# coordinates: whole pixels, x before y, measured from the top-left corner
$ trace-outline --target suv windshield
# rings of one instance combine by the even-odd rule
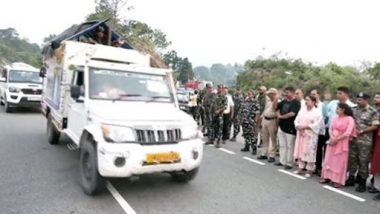
[[[26,83],[34,83],[41,84],[42,82],[42,77],[41,79],[38,72],[29,71],[17,70],[10,70],[9,75],[9,82]]]
[[[117,100],[154,101],[167,102],[173,102],[173,96],[170,90],[169,83],[164,75],[144,74],[126,71],[121,71],[101,69],[90,69],[90,99]]]

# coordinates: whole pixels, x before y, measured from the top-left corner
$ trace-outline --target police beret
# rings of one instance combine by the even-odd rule
[[[357,98],[363,98],[361,99],[369,100],[370,99],[370,95],[366,94],[367,93],[360,92],[357,96]]]

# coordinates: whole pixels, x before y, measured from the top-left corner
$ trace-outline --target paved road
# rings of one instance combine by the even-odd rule
[[[205,146],[205,154],[202,166],[197,178],[188,184],[180,184],[172,182],[169,176],[164,174],[149,175],[127,179],[111,179],[110,183],[121,196],[121,201],[127,202],[136,213],[152,214],[167,213],[272,213],[291,214],[304,213],[332,213],[336,214],[361,213],[376,214],[380,213],[380,204],[372,201],[373,194],[365,193],[361,194],[353,192],[353,188],[342,188],[343,193],[353,194],[348,197],[319,185],[317,177],[306,179],[302,177],[298,178],[279,171],[279,168],[265,162],[252,162],[256,157],[239,151],[242,144],[229,142],[223,147],[227,150],[219,150],[209,146]],[[70,214],[79,213],[126,213],[108,190],[96,197],[85,196],[79,185],[78,164],[79,153],[68,148],[71,142],[68,138],[63,138],[58,146],[52,146],[47,143],[45,132],[45,120],[39,113],[28,110],[23,110],[7,115],[0,106],[0,213],[29,213],[33,214],[52,213],[66,213]],[[253,159],[244,159],[245,156]],[[360,198],[351,198],[355,195]]]

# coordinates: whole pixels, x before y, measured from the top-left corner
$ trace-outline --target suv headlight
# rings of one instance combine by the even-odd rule
[[[133,129],[128,127],[115,126],[107,125],[102,125],[101,128],[103,133],[104,139],[108,142],[122,143],[123,142],[131,142],[135,141],[135,135]]]
[[[19,93],[20,91],[20,89],[16,87],[12,86],[8,88],[9,92],[14,93]]]
[[[181,132],[182,132],[181,134],[183,139],[186,140],[194,139],[199,137],[198,131],[199,133],[197,126],[184,126],[183,128],[182,126]]]

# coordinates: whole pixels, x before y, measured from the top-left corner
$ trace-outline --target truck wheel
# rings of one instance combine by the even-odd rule
[[[4,106],[2,105],[4,105],[4,100],[1,96],[0,99],[0,105]]]
[[[188,182],[195,178],[198,172],[199,168],[196,168],[190,171],[188,171],[172,172],[171,175],[173,180],[177,182],[184,182],[182,183]]]
[[[7,113],[11,113],[12,112],[12,108],[11,107],[7,101],[4,101],[5,111]]]
[[[97,157],[96,144],[87,139],[85,139],[81,146],[80,157],[80,171],[81,185],[84,192],[88,195],[94,195],[101,192],[104,188],[104,178],[100,175],[98,171]]]
[[[52,121],[51,115],[49,113],[47,121],[47,132],[48,140],[49,144],[54,145],[59,143],[60,133],[54,125]]]

